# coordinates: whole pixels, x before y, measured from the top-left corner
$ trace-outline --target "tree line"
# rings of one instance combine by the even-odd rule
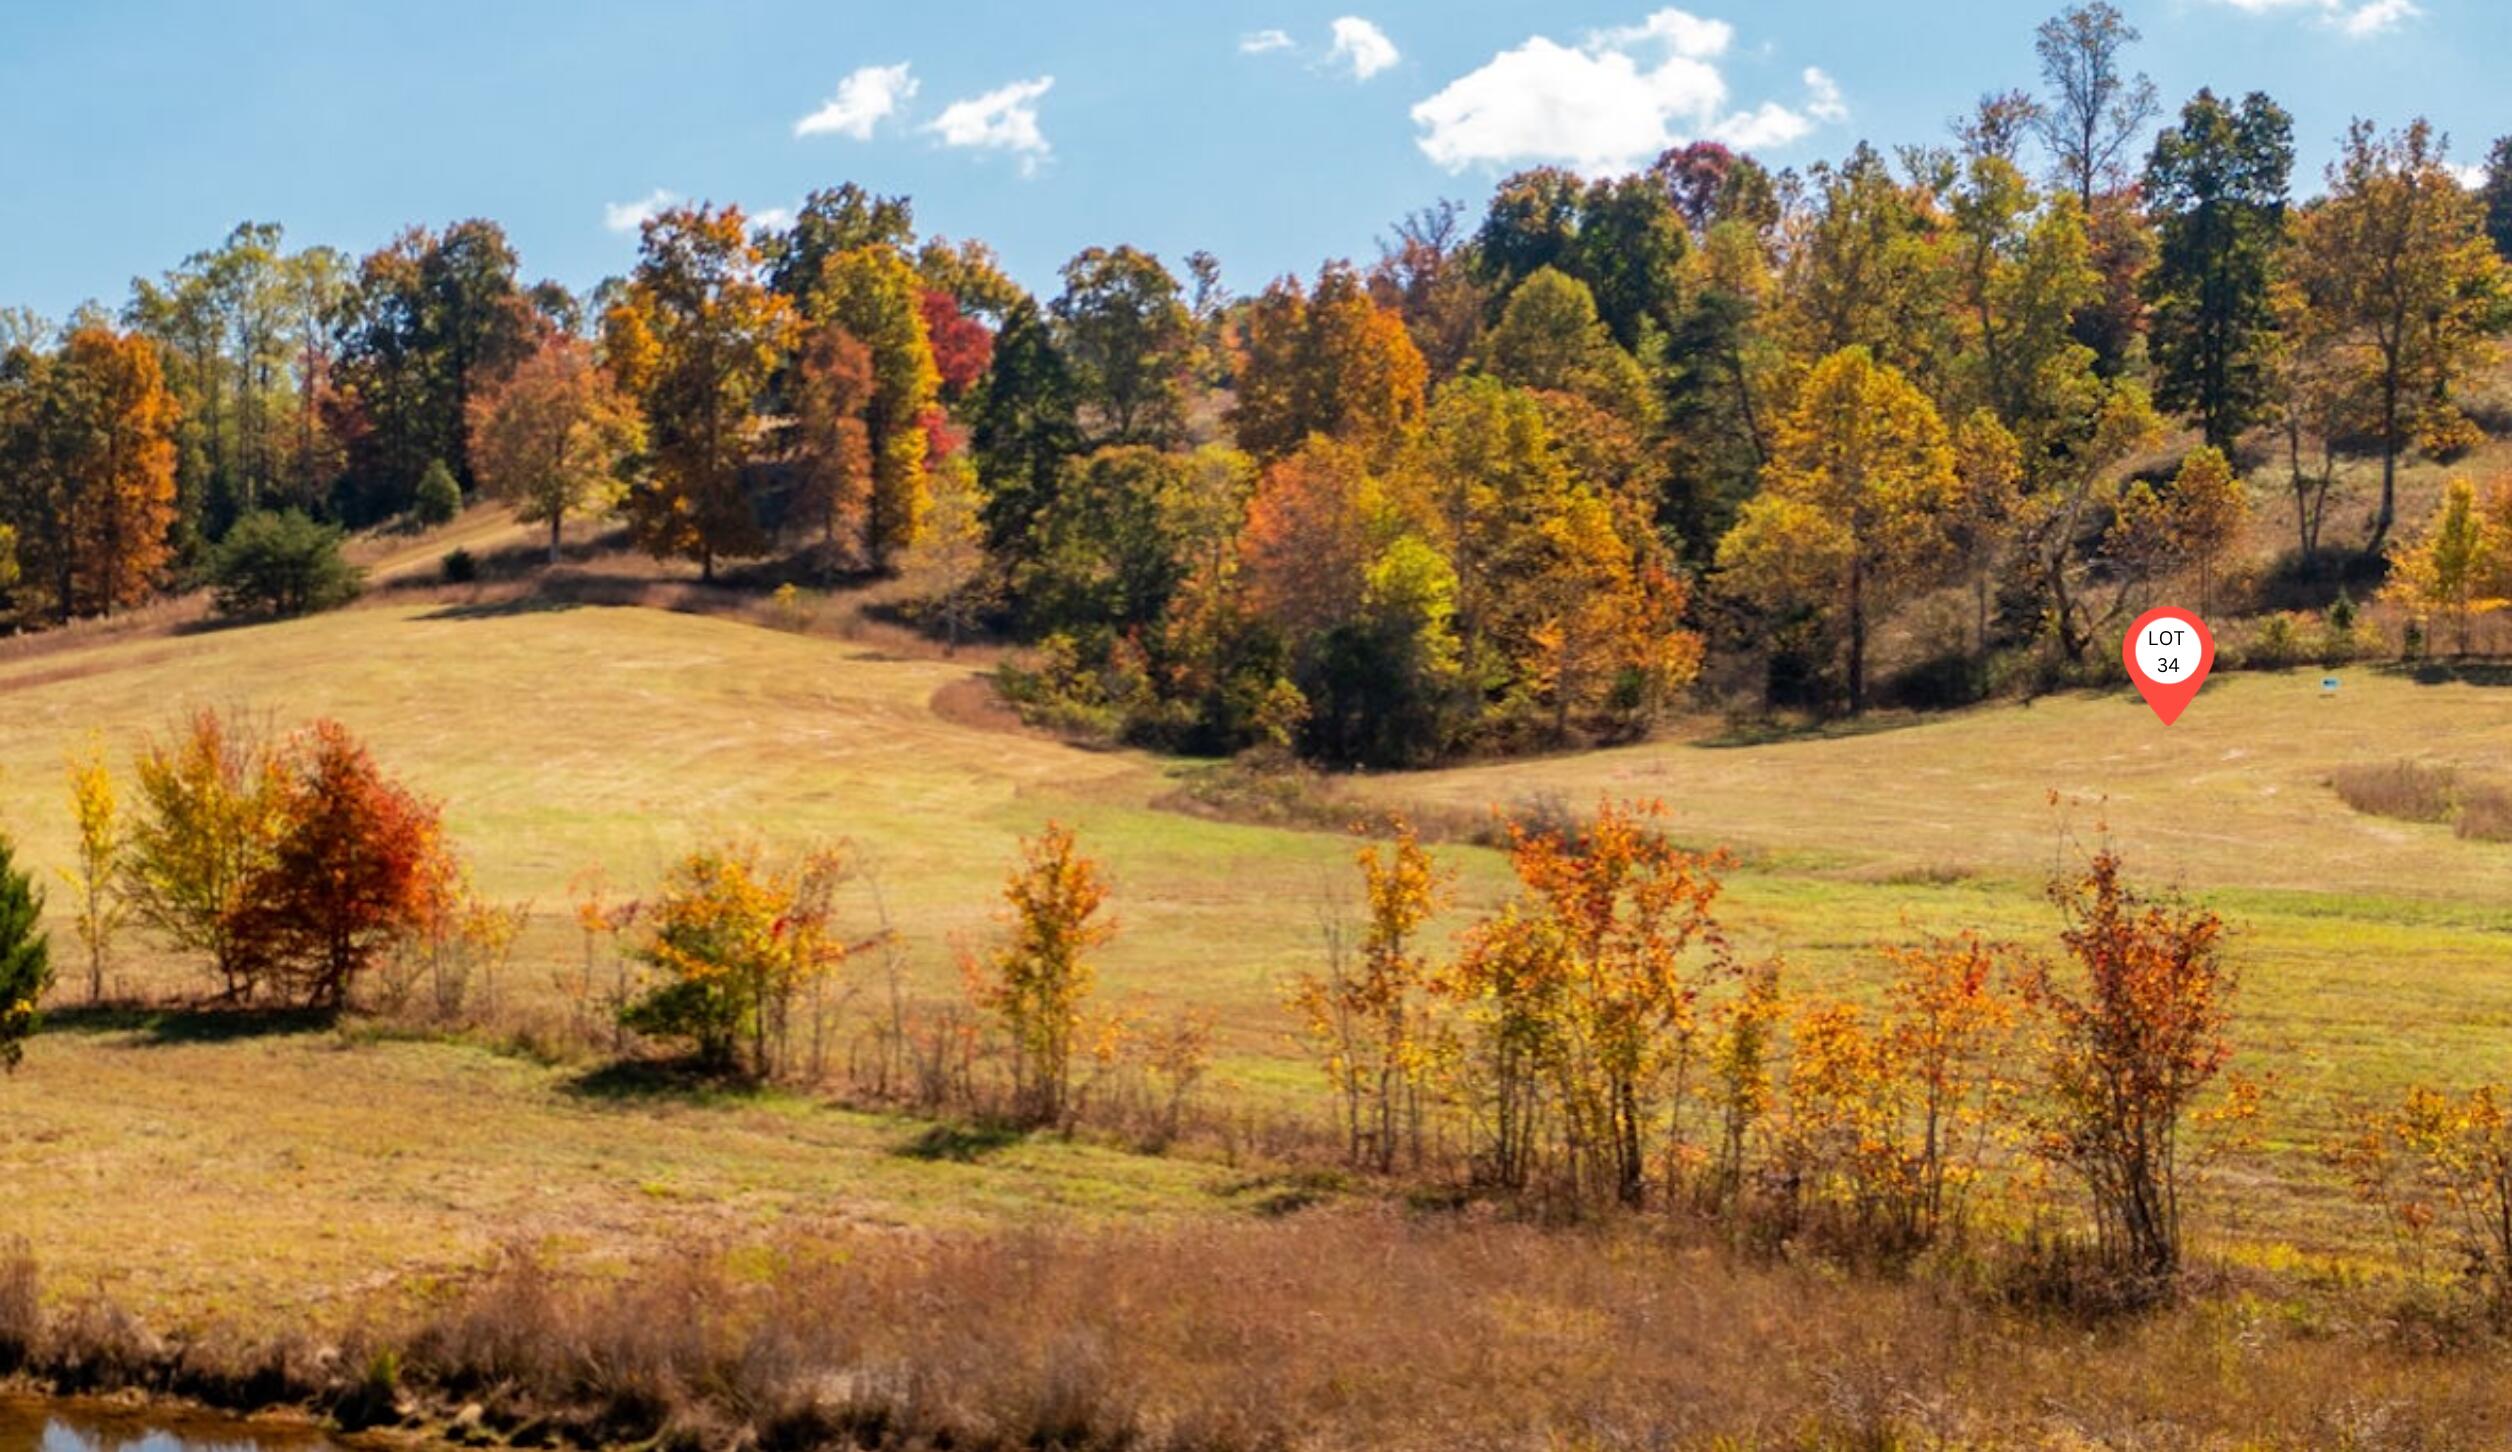
[[[554,560],[568,519],[622,517],[637,546],[715,577],[727,562],[792,554],[832,578],[906,572],[951,636],[987,623],[1038,647],[1003,683],[1034,719],[1182,750],[1277,749],[1328,761],[1387,764],[1636,733],[1719,659],[1772,701],[1861,710],[1878,696],[1876,641],[1927,600],[1965,600],[1959,637],[1938,642],[1957,695],[1986,691],[2003,661],[2083,673],[2163,579],[2195,577],[2211,605],[2256,505],[2249,480],[2282,473],[2298,565],[2320,562],[2341,458],[2378,458],[2381,489],[2358,549],[2390,546],[2402,455],[2456,458],[2484,440],[2466,395],[2509,317],[2501,248],[2512,239],[2512,138],[2470,189],[2429,125],[2350,124],[2317,196],[2295,197],[2293,119],[2269,96],[2198,93],[2170,118],[2131,61],[2136,29],[2098,0],[2039,28],[2040,89],[1990,93],[1943,138],[1778,172],[1711,141],[1677,147],[1637,174],[1592,178],[1542,167],[1503,178],[1478,217],[1449,202],[1404,217],[1373,258],[1232,295],[1208,253],[1176,269],[1130,245],[1085,249],[1041,300],[1006,276],[984,244],[919,234],[910,202],[847,185],[813,193],[788,227],[756,227],[735,208],[677,207],[644,224],[636,266],[581,297],[531,283],[493,222],[411,230],[357,263],[257,223],[53,334],[17,316],[0,359],[0,575],[23,622],[115,611],[183,579],[241,522],[277,508],[353,526],[490,495],[546,527]]]

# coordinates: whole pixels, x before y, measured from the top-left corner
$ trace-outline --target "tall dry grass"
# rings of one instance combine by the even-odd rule
[[[618,1275],[577,1274],[524,1251],[416,1306],[371,1306],[333,1326],[160,1341],[92,1302],[56,1311],[36,1335],[32,1367],[88,1390],[137,1385],[249,1410],[287,1401],[329,1409],[345,1423],[499,1434],[521,1444],[776,1448],[1832,1448],[2413,1449],[2503,1446],[2512,1435],[2504,1350],[2491,1341],[2439,1358],[2403,1332],[2401,1318],[2372,1302],[2300,1304],[2233,1289],[2147,1319],[2096,1327],[2027,1315],[1944,1281],[1858,1280],[1788,1265],[1758,1265],[1668,1239],[1639,1224],[1569,1232],[1501,1222],[1351,1212],[1167,1229],[928,1238],[880,1232],[688,1253]]]

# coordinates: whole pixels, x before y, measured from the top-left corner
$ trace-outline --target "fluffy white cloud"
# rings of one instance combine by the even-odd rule
[[[2250,14],[2293,13],[2310,15],[2353,39],[2377,36],[2425,13],[2414,0],[2219,0],[2223,3]]]
[[[1817,121],[1832,124],[1846,123],[1850,113],[1841,89],[1833,78],[1819,67],[1807,67],[1801,75],[1808,92],[1807,113]]]
[[[782,206],[769,206],[750,213],[749,220],[753,227],[781,231],[791,226],[796,215],[791,208]]]
[[[1688,140],[1710,137],[1744,148],[1771,148],[1801,140],[1820,124],[1844,122],[1849,112],[1838,85],[1818,67],[1802,72],[1808,98],[1801,110],[1772,100],[1739,110],[1731,105],[1729,85],[1718,63],[1734,44],[1735,30],[1728,23],[1668,7],[1636,25],[1595,31],[1574,47],[1539,35],[1501,53],[1412,108],[1419,147],[1433,162],[1454,172],[1478,164],[1556,163],[1590,174],[1629,170]]]
[[[2350,36],[2360,38],[2379,34],[2423,13],[2413,0],[2369,0],[2369,2],[2347,11],[2336,20],[2340,29]]]
[[[1269,28],[1241,35],[1237,47],[1239,51],[1246,54],[1259,54],[1292,49],[1295,43],[1287,32],[1278,28]]]
[[[888,66],[864,66],[842,79],[834,96],[817,110],[799,119],[793,127],[796,137],[835,133],[857,140],[869,140],[877,124],[898,112],[917,92],[918,84],[906,62]]]
[[[1383,30],[1367,19],[1345,15],[1334,20],[1331,25],[1332,43],[1327,59],[1328,63],[1348,65],[1355,79],[1364,80],[1394,66],[1400,58],[1397,48]]]
[[[925,128],[951,147],[1009,151],[1021,157],[1023,175],[1034,174],[1038,163],[1050,153],[1050,147],[1042,132],[1035,103],[1053,87],[1053,76],[1014,82],[990,92],[953,102]]]
[[[631,202],[605,204],[604,210],[604,227],[614,232],[626,233],[638,231],[644,223],[681,200],[677,193],[658,187],[646,196]]]

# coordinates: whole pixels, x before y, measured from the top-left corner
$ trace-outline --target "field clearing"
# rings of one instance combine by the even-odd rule
[[[1086,750],[933,707],[975,667],[685,613],[524,603],[387,603],[284,624],[100,643],[0,664],[0,816],[39,866],[68,860],[61,758],[100,727],[120,762],[133,739],[191,705],[246,706],[284,726],[335,715],[447,809],[488,893],[535,904],[508,996],[551,1003],[550,969],[578,955],[568,884],[597,863],[630,895],[690,842],[723,834],[787,845],[845,837],[874,873],[924,992],[954,983],[954,945],[983,935],[1017,837],[1060,817],[1110,864],[1123,931],[1104,961],[1107,994],[1152,1013],[1191,1003],[1220,1015],[1222,1091],[1283,1108],[1314,1102],[1314,1071],[1292,1051],[1281,978],[1316,961],[1319,912],[1351,889],[1350,844],[1330,835],[1205,821],[1161,808],[1181,768],[1141,753]],[[1873,943],[1968,926],[2045,943],[2055,922],[2040,892],[2065,819],[2081,838],[2105,818],[2141,881],[2181,883],[2237,923],[2248,1067],[2275,1075],[2267,1163],[2232,1182],[2218,1226],[2337,1251],[2364,1233],[2315,1159],[2348,1096],[2512,1074],[2512,849],[2353,813],[2323,783],[2333,766],[2407,756],[2512,773],[2512,692],[2352,669],[2329,701],[2316,673],[2220,677],[2168,736],[2134,700],[2078,695],[1829,739],[1728,747],[1680,737],[1614,751],[1355,782],[1356,796],[1462,812],[1553,797],[1580,808],[1601,794],[1663,797],[1682,837],[1741,848],[1726,915],[1740,949],[1787,956],[1801,985],[1861,992]],[[184,1317],[340,1296],[470,1265],[509,1238],[544,1238],[603,1257],[818,1218],[914,1228],[992,1219],[1227,1212],[1238,1175],[1221,1164],[1048,1143],[989,1146],[962,1159],[901,1154],[923,1126],[783,1095],[715,1102],[605,1092],[595,1079],[470,1047],[317,1030],[230,1038],[69,1015],[0,1091],[0,1169],[29,1190],[0,1212],[0,1236],[27,1234],[65,1292],[100,1283],[140,1307]],[[1465,911],[1501,892],[1498,854],[1452,847]],[[197,968],[133,953],[128,986],[163,994],[202,985]],[[2086,800],[2054,813],[2049,789]]]

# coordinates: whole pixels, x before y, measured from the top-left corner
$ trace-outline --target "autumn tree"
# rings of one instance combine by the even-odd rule
[[[2018,443],[1990,410],[1980,408],[1964,419],[1951,437],[1956,485],[1946,533],[1974,599],[1974,649],[1984,663],[1988,653],[1993,584],[2007,560],[2025,506],[2022,491],[2024,473]]]
[[[691,1041],[700,1065],[715,1072],[742,1071],[759,1080],[774,1078],[791,1066],[794,1017],[801,994],[839,969],[850,951],[836,920],[834,891],[852,871],[842,849],[812,851],[789,863],[770,862],[751,846],[723,845],[698,848],[673,865],[658,892],[636,912],[643,938],[630,954],[654,975],[642,993],[621,1006],[621,1022],[636,1032]]]
[[[849,181],[833,188],[816,188],[805,197],[787,228],[761,236],[758,247],[772,288],[791,302],[797,315],[808,319],[821,313],[819,293],[829,280],[828,263],[841,253],[877,247],[904,253],[913,248],[915,234],[912,201],[906,196],[881,196]]]
[[[2367,548],[2378,552],[2395,521],[2396,463],[2422,408],[2447,401],[2454,386],[2493,355],[2489,339],[2504,265],[2484,233],[2482,206],[2449,168],[2443,139],[2421,118],[2400,132],[2384,135],[2362,120],[2350,126],[2341,156],[2329,166],[2326,198],[2303,210],[2296,224],[2296,279],[2313,308],[2323,313],[2361,364],[2358,374],[2370,398],[2383,461],[2382,491]]]
[[[115,785],[99,739],[67,762],[67,778],[77,839],[74,865],[61,874],[72,894],[73,926],[87,960],[88,999],[91,1004],[101,1002],[116,938],[130,911],[123,871],[127,840]]]
[[[2174,479],[2170,494],[2171,530],[2178,552],[2199,571],[2202,610],[2213,611],[2222,562],[2238,543],[2250,510],[2247,488],[2227,457],[2214,447],[2201,447],[2184,460]]]
[[[2358,1114],[2353,1134],[2334,1148],[2332,1157],[2360,1197],[2381,1206],[2410,1237],[2422,1238],[2439,1224],[2459,1254],[2462,1271],[2498,1320],[2512,1319],[2512,1123],[2503,1086],[2484,1083],[2460,1095],[2421,1084],[2412,1087],[2395,1108]]]
[[[350,522],[364,523],[405,512],[427,464],[441,458],[465,487],[476,485],[466,432],[470,399],[530,349],[538,327],[533,303],[517,282],[517,254],[498,224],[473,218],[434,232],[414,227],[362,260],[341,301],[331,423],[347,442],[346,479],[339,499]]]
[[[991,361],[993,337],[983,323],[965,313],[961,300],[949,291],[927,285],[920,299],[920,310],[935,361],[941,398],[946,402],[957,403],[986,375]],[[927,270],[919,267],[920,278]]]
[[[91,323],[71,330],[55,355],[18,350],[0,370],[0,464],[14,476],[0,493],[0,511],[17,536],[16,558],[29,579],[44,586],[57,620],[141,604],[155,590],[171,556],[171,532],[176,522],[176,402],[164,383],[156,348],[147,338]]]
[[[1114,937],[1116,923],[1101,915],[1109,890],[1099,863],[1081,851],[1072,829],[1050,822],[1037,838],[1023,840],[1020,864],[1004,887],[1007,934],[996,950],[964,964],[975,1003],[993,1015],[1009,1041],[1013,1055],[1014,1113],[1020,1122],[1035,1127],[1066,1125],[1074,1108],[1073,1077],[1086,1012],[1097,974],[1089,955]]]
[[[718,558],[754,553],[764,545],[743,477],[761,431],[754,409],[790,344],[794,326],[792,305],[765,285],[761,260],[738,209],[675,208],[644,223],[639,263],[605,317],[608,362],[623,390],[642,402],[649,433],[651,470],[628,494],[628,513],[640,543],[658,558],[695,558],[705,579],[712,580]]]
[[[1483,285],[1476,272],[1460,206],[1451,200],[1409,214],[1394,224],[1392,235],[1379,241],[1380,256],[1368,271],[1367,282],[1372,298],[1398,315],[1424,360],[1432,383],[1443,381],[1462,366],[1480,329],[1485,300]]]
[[[1085,249],[1062,268],[1063,290],[1050,306],[1058,342],[1095,442],[1164,445],[1177,441],[1184,427],[1185,391],[1195,352],[1195,331],[1177,280],[1154,256],[1129,246]]]
[[[2464,477],[2447,481],[2443,497],[2421,539],[2396,545],[2390,555],[2391,578],[2383,597],[2401,605],[2422,621],[2442,620],[2452,627],[2458,654],[2468,654],[2474,618],[2504,608],[2511,593],[2502,576],[2512,541],[2481,512],[2474,485]]]
[[[2044,965],[2026,976],[2026,995],[2047,1036],[2037,1153],[2080,1180],[2088,1194],[2101,1248],[2119,1267],[2157,1291],[2178,1270],[2183,1242],[2183,1193],[2189,1160],[2184,1137],[2202,1094],[2224,1071],[2233,1053],[2229,1030],[2236,974],[2223,955],[2224,924],[2214,913],[2148,899],[2128,886],[2119,856],[2106,847],[2095,852],[2083,872],[2054,884],[2052,894],[2064,915],[2063,944],[2070,971]]]
[[[276,830],[269,849],[246,876],[228,917],[226,945],[252,981],[282,984],[312,1007],[344,1008],[356,983],[385,950],[423,927],[452,876],[438,808],[383,772],[366,747],[337,723],[325,719],[289,743],[271,779]]]
[[[1849,349],[1824,360],[1807,379],[1793,413],[1780,424],[1763,494],[1750,502],[1719,549],[1719,566],[1739,592],[1767,608],[1807,605],[1840,610],[1845,617],[1849,705],[1854,713],[1867,703],[1866,660],[1870,632],[1909,591],[1940,570],[1948,522],[1957,493],[1954,449],[1932,405],[1896,371],[1878,364],[1862,349]]]
[[[901,574],[932,620],[943,626],[946,654],[955,654],[960,641],[974,627],[989,601],[989,563],[986,555],[982,500],[973,465],[963,456],[953,456],[932,472],[930,507],[922,534],[901,559]]]
[[[1355,855],[1365,885],[1367,919],[1355,957],[1338,936],[1331,942],[1325,972],[1299,975],[1291,987],[1290,1002],[1342,1105],[1349,1159],[1389,1174],[1406,1148],[1419,1160],[1425,1094],[1438,1045],[1430,1023],[1433,966],[1418,941],[1446,895],[1453,874],[1440,869],[1409,822],[1396,819],[1389,843],[1367,845]]]
[[[40,1026],[40,1006],[52,983],[48,936],[42,926],[43,896],[31,873],[16,866],[14,843],[4,834],[0,834],[0,1071],[13,1073],[23,1060],[23,1044]]]
[[[1312,433],[1345,439],[1382,461],[1421,424],[1429,369],[1395,313],[1375,303],[1350,267],[1334,264],[1321,271],[1312,296],[1293,279],[1279,280],[1247,309],[1242,325],[1242,354],[1229,421],[1239,446],[1263,462],[1289,454]]]
[[[1643,368],[1617,343],[1600,317],[1592,293],[1582,282],[1547,267],[1529,276],[1512,292],[1497,323],[1480,344],[1479,355],[1485,370],[1516,386],[1539,391],[1569,393],[1634,426],[1645,428],[1655,422],[1655,404]]]
[[[1485,1144],[1484,1173],[1511,1188],[1527,1184],[1550,1137],[1567,1185],[1576,1197],[1638,1205],[1677,1108],[1673,1097],[1697,1048],[1699,994],[1732,968],[1715,910],[1724,858],[1685,852],[1665,837],[1657,803],[1606,803],[1576,834],[1512,828],[1511,863],[1520,888],[1517,898],[1471,932],[1446,986],[1474,1038],[1467,1069]]]
[[[255,884],[274,858],[285,821],[282,809],[287,783],[284,771],[252,723],[204,707],[168,735],[147,739],[134,758],[140,808],[131,822],[124,881],[134,914],[174,949],[205,954],[231,1001],[246,1002],[260,985],[258,968],[237,928]]]
[[[797,510],[804,519],[818,523],[824,546],[835,559],[839,550],[858,551],[868,539],[875,466],[867,417],[875,389],[873,354],[861,341],[835,324],[825,324],[808,329],[794,364],[789,386],[798,481]]]
[[[557,565],[566,521],[572,517],[600,517],[615,508],[626,492],[623,470],[645,446],[645,427],[637,408],[581,340],[553,332],[500,379],[474,393],[468,404],[470,458],[483,489],[512,503],[520,522],[547,524],[547,561]]]
[[[2156,399],[2162,407],[2195,415],[2209,446],[2229,453],[2242,430],[2260,416],[2267,403],[2269,337],[2275,323],[2271,286],[2282,246],[2293,150],[2291,117],[2266,96],[2255,92],[2233,107],[2204,89],[2184,107],[2178,124],[2158,135],[2145,171],[2144,194],[2158,230],[2157,262],[2144,287],[2153,309],[2150,344],[2157,372]]]
[[[1288,680],[1301,705],[1300,735],[1310,753],[1332,760],[1391,764],[1425,760],[1446,749],[1464,727],[1460,649],[1454,630],[1460,583],[1453,567],[1358,448],[1318,436],[1264,470],[1236,543],[1246,609],[1286,644]]]
[[[860,414],[871,465],[870,488],[862,521],[864,554],[875,568],[884,568],[918,537],[929,502],[929,424],[939,405],[940,380],[922,312],[922,284],[910,262],[892,247],[874,246],[843,251],[828,258],[807,319],[817,328],[838,328],[865,348],[871,364],[871,388]]]

